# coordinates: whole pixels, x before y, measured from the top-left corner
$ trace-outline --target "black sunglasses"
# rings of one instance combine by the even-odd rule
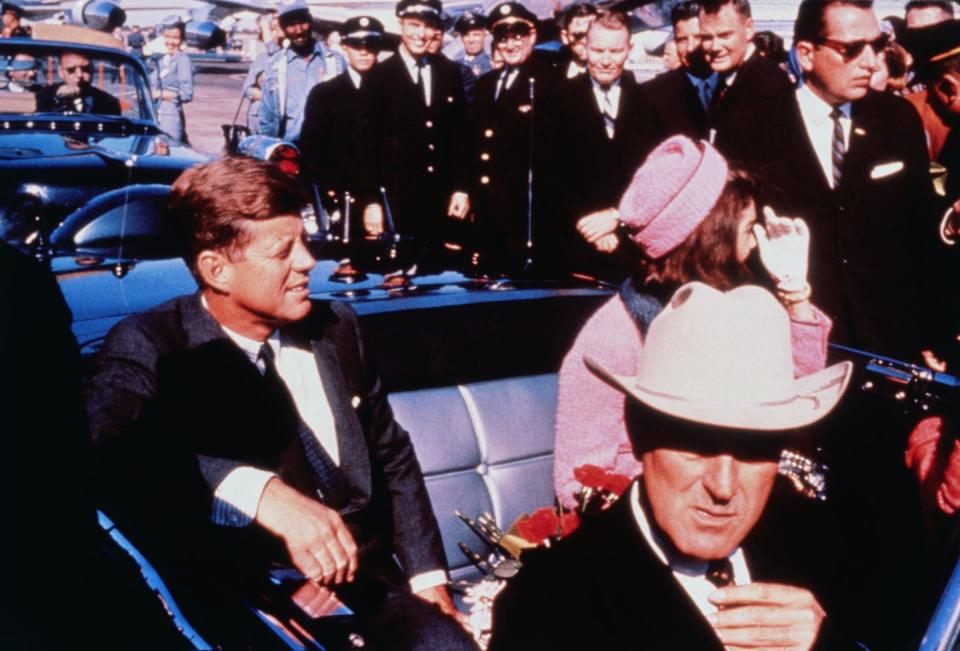
[[[879,54],[889,45],[890,39],[889,34],[883,33],[875,39],[871,40],[859,40],[847,42],[824,38],[819,39],[815,43],[832,49],[841,55],[845,62],[849,62],[861,56],[867,46],[870,46],[875,54]]]
[[[587,32],[570,32],[569,35],[570,40],[575,43],[583,40],[587,37]]]
[[[70,74],[75,74],[79,72],[92,73],[92,65],[89,64],[85,65],[79,65],[67,67],[63,67],[65,71]]]

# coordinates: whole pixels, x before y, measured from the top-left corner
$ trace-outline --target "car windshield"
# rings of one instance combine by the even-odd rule
[[[140,68],[119,53],[115,55],[106,49],[72,48],[66,43],[62,48],[43,47],[39,48],[25,41],[18,48],[16,44],[7,44],[0,52],[0,114],[30,115],[35,114],[91,115],[124,117],[135,120],[151,120],[148,85]]]

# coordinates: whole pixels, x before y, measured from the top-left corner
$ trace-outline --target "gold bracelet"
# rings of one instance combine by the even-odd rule
[[[812,294],[812,288],[808,281],[801,290],[786,292],[779,290],[776,293],[778,298],[783,305],[787,307],[809,300]]]

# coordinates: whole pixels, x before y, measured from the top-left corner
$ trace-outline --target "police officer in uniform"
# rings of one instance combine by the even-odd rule
[[[278,7],[278,21],[290,45],[275,54],[268,60],[263,85],[259,121],[261,134],[295,141],[299,139],[307,95],[316,84],[333,78],[345,70],[346,66],[342,56],[314,38],[312,31],[312,19],[305,0],[280,0]]]
[[[478,81],[475,106],[475,210],[479,240],[481,269],[488,273],[516,273],[524,268],[533,252],[533,245],[537,238],[531,223],[533,211],[530,179],[537,136],[531,132],[540,113],[538,103],[542,93],[542,81],[553,68],[548,60],[533,50],[537,39],[536,16],[519,2],[503,2],[494,7],[487,18],[493,36],[493,47],[504,60],[503,68],[485,75]],[[536,188],[539,193],[547,188]]]
[[[443,262],[444,252],[456,249],[456,242],[450,242],[450,218],[465,219],[470,209],[467,168],[469,164],[467,113],[460,67],[445,57],[428,55],[429,44],[441,26],[442,6],[440,0],[401,0],[397,6],[401,41],[396,54],[373,69],[370,75],[373,141],[367,160],[369,178],[385,188],[396,227],[403,235],[415,237],[420,253],[421,268]]]
[[[459,18],[455,25],[456,32],[460,35],[460,39],[465,52],[456,61],[469,67],[474,76],[478,78],[492,69],[491,60],[484,47],[487,32],[484,18],[468,11]]]
[[[361,157],[364,150],[363,141],[368,137],[369,95],[368,75],[377,63],[377,57],[383,45],[384,27],[378,19],[367,16],[349,18],[341,28],[342,44],[349,66],[346,73],[317,85],[311,90],[307,100],[300,143],[306,175],[318,185],[328,209],[342,208],[346,192],[350,193],[352,200],[362,202],[351,207],[351,214],[358,215],[362,206],[369,206],[363,212],[363,227],[368,233],[379,234],[384,230],[383,215],[376,189],[363,175],[365,170]]]

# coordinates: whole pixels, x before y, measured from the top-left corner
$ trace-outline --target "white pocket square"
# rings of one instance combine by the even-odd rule
[[[892,175],[901,171],[904,167],[903,161],[895,161],[895,162],[880,164],[873,167],[870,173],[870,179],[880,179]]]

